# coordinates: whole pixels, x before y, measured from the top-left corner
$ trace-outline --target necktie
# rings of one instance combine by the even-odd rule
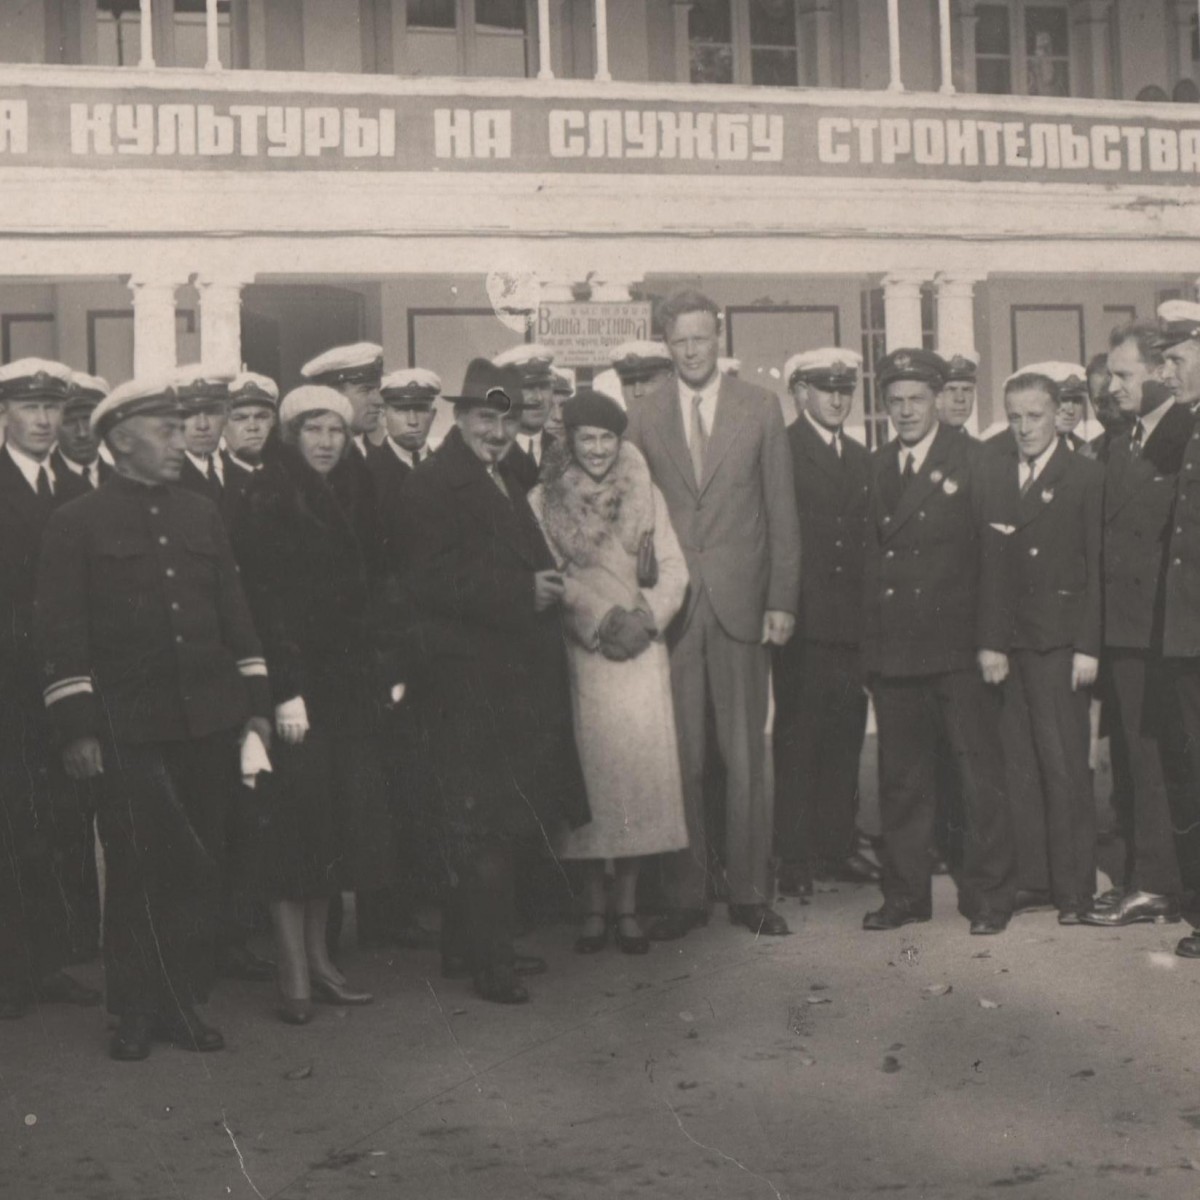
[[[1020,464],[1020,469],[1024,476],[1019,491],[1022,498],[1028,493],[1034,482],[1035,475],[1033,462],[1028,460],[1022,460]]]
[[[835,431],[832,437],[831,444],[836,456],[840,461],[843,457],[842,439],[840,431]]]
[[[536,444],[533,437],[526,438],[526,451],[535,466],[540,466],[536,449]]]
[[[707,445],[707,435],[701,413],[702,394],[696,393],[693,398],[690,440],[690,448],[695,478],[698,485],[703,481],[704,463]]]
[[[911,482],[915,475],[914,457],[911,452],[907,454],[904,467],[902,473],[902,482],[905,487]]]
[[[1142,419],[1138,418],[1136,422],[1131,441],[1131,455],[1135,458],[1140,458],[1142,451],[1145,431]]]
[[[36,491],[39,498],[47,503],[53,499],[53,493],[50,482],[48,470],[45,465],[41,465],[38,470]]]
[[[222,490],[223,485],[216,468],[214,455],[209,455],[207,461],[207,478],[211,484],[218,492]]]

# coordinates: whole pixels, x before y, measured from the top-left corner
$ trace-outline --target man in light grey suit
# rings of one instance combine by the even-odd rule
[[[718,371],[719,311],[714,302],[697,292],[683,292],[666,301],[661,316],[676,375],[631,412],[627,437],[642,450],[664,498],[689,567],[690,589],[684,609],[670,630],[671,668],[690,847],[665,859],[663,887],[670,909],[647,930],[655,940],[672,940],[707,922],[707,859],[702,786],[705,757],[706,705],[711,699],[719,751],[726,770],[726,864],[732,921],[764,934],[788,934],[787,924],[770,906],[771,801],[766,787],[764,734],[769,692],[768,644],[784,645],[792,635],[799,590],[800,538],[791,460],[778,399],[771,393]]]

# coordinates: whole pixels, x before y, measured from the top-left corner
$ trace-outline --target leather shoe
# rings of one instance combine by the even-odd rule
[[[153,1035],[157,1040],[166,1041],[184,1050],[202,1052],[218,1051],[226,1046],[220,1031],[204,1024],[192,1008],[180,1007],[169,1016],[160,1015],[153,1028]]]
[[[885,901],[880,909],[868,913],[864,916],[862,927],[865,931],[884,931],[897,929],[907,924],[928,922],[931,918],[931,910],[926,908],[916,908],[895,904]]]
[[[621,952],[628,955],[643,955],[648,953],[650,949],[650,942],[643,932],[638,924],[636,914],[617,914],[614,929],[615,942]],[[622,926],[622,921],[637,931],[633,933],[626,933]]]
[[[766,904],[729,904],[729,918],[731,923],[744,926],[757,935],[778,936],[788,936],[791,932],[784,918]]]
[[[695,928],[706,926],[709,919],[707,911],[702,909],[677,909],[663,914],[651,921],[646,931],[648,938],[652,941],[663,941],[678,940]]]
[[[1179,922],[1181,918],[1178,897],[1135,891],[1129,893],[1117,904],[1111,907],[1095,907],[1083,913],[1081,919],[1084,924],[1105,927],[1120,927],[1141,922],[1152,922],[1158,924]]]
[[[275,980],[277,976],[277,968],[275,963],[255,953],[245,946],[231,946],[226,949],[220,964],[220,974],[225,977],[251,982],[266,982]]]
[[[1200,930],[1193,930],[1192,934],[1181,939],[1177,944],[1175,951],[1176,955],[1186,958],[1200,958]]]
[[[531,976],[545,974],[548,969],[547,961],[538,956],[517,954],[513,958],[512,969],[514,974],[520,976]],[[441,978],[450,979],[463,979],[471,976],[471,970],[466,957],[454,954],[442,954]]]
[[[599,919],[602,923],[599,934],[582,934],[577,938],[574,948],[576,953],[584,955],[591,955],[603,951],[607,945],[609,932],[607,914],[602,912],[585,913],[585,921]]]
[[[351,989],[348,984],[313,974],[311,981],[314,998],[326,1004],[342,1006],[363,1006],[373,1002],[373,994],[366,992],[358,992]]]
[[[1087,906],[1080,904],[1067,904],[1059,907],[1057,921],[1060,926],[1077,926],[1082,924],[1083,913],[1087,910]]]
[[[1017,889],[1014,895],[1013,914],[1049,910],[1055,908],[1050,892],[1044,889]]]
[[[1000,934],[1006,929],[1010,919],[1009,914],[986,910],[977,913],[971,920],[969,930],[970,934],[982,936]]]
[[[480,997],[490,1002],[510,1005],[527,1003],[530,997],[528,991],[518,981],[511,965],[494,965],[474,976],[475,988]]]
[[[142,1014],[123,1014],[110,1044],[110,1057],[119,1061],[140,1061],[149,1057],[151,1046],[150,1018]]]
[[[851,883],[879,883],[882,878],[882,870],[878,865],[859,852],[854,852],[843,861],[830,864],[827,872],[822,872],[833,881]]]
[[[43,979],[35,989],[35,996],[41,1002],[69,1004],[82,1007],[94,1007],[100,1003],[101,995],[98,990],[85,986],[60,970]]]

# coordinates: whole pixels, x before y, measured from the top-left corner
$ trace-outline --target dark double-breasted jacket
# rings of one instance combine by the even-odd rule
[[[1172,404],[1146,439],[1140,455],[1132,454],[1130,433],[1125,433],[1112,442],[1106,468],[1103,551],[1104,603],[1104,644],[1108,647],[1145,650],[1161,648],[1168,551],[1176,498],[1176,486],[1196,419],[1184,406]]]
[[[1098,464],[1078,455],[1061,440],[1031,487],[1021,497],[1016,444],[991,454],[980,464],[985,555],[999,555],[1008,640],[992,649],[1025,649],[1043,652],[1064,647],[1098,658],[1101,644],[1102,585],[1100,573],[1104,472]]]
[[[271,715],[265,663],[222,519],[213,503],[175,485],[147,486],[116,474],[97,489],[67,504],[51,515],[44,537],[35,598],[35,633],[40,651],[42,687],[49,712],[66,740],[108,732],[117,742],[183,741],[232,728],[251,715]]]
[[[413,472],[405,491],[406,518],[395,547],[402,577],[416,687],[440,793],[462,820],[507,823],[498,812],[564,818],[573,825],[586,821],[587,809],[575,750],[561,621],[557,610],[534,611],[534,574],[554,567],[554,561],[507,459],[498,468],[509,494],[505,496],[455,428],[436,453]]]
[[[870,505],[865,557],[863,665],[867,673],[891,677],[920,677],[975,667],[979,649],[1002,649],[1005,633],[1002,585],[994,555],[984,555],[981,533],[982,488],[979,473],[983,454],[978,443],[939,426],[921,469],[900,491],[898,439],[882,447],[872,455]],[[895,508],[890,508],[888,496],[900,492]]]
[[[864,566],[870,472],[868,451],[855,440],[843,436],[841,457],[820,436],[803,413],[787,430],[793,460],[795,493],[800,522],[801,572],[795,639],[833,644],[857,646],[861,640]]]
[[[1177,480],[1174,514],[1169,542],[1165,584],[1163,642],[1163,654],[1172,657],[1200,657],[1200,421],[1196,421],[1186,444],[1182,465]]]

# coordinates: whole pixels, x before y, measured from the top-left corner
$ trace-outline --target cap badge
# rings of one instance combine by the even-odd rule
[[[967,368],[971,365],[968,360],[963,355],[957,354],[951,358],[951,366],[956,370],[962,370]]]
[[[910,355],[906,353],[900,353],[895,356],[893,360],[894,366],[902,370],[909,369],[912,365],[912,359]]]

